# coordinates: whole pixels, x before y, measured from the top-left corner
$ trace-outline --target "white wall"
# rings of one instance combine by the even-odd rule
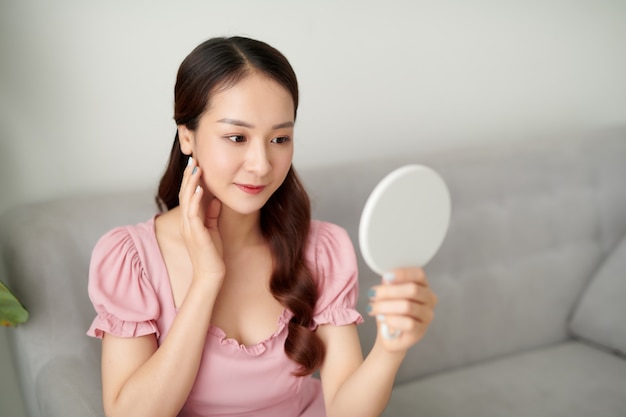
[[[576,132],[626,123],[626,2],[619,0],[537,0],[343,1],[325,0],[298,2],[285,0],[245,1],[122,1],[88,2],[77,0],[0,0],[0,212],[17,204],[87,191],[155,186],[166,161],[175,128],[171,119],[174,76],[180,62],[198,43],[211,36],[241,34],[265,40],[285,53],[299,74],[302,100],[297,127],[296,166],[310,166],[419,149],[428,152],[496,141],[512,141],[540,135]]]

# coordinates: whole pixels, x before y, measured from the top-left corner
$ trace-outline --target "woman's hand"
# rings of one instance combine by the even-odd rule
[[[397,352],[406,350],[422,339],[434,316],[434,309],[437,303],[437,297],[431,289],[423,269],[419,268],[402,268],[391,271],[383,276],[383,284],[371,288],[369,294],[370,302],[369,315],[377,317],[378,334],[377,338],[388,351]]]
[[[213,280],[220,286],[225,274],[225,268],[223,256],[222,242],[218,227],[218,220],[221,209],[221,202],[216,198],[212,197],[206,207],[204,198],[205,193],[200,185],[201,171],[191,156],[184,172],[179,194],[180,214],[180,231],[188,251],[193,268],[194,278],[205,277]]]

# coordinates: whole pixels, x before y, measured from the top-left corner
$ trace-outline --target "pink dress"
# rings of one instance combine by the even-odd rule
[[[179,415],[184,417],[225,416],[289,416],[324,417],[325,413],[320,381],[310,376],[297,378],[291,374],[298,366],[285,355],[284,348],[291,312],[285,309],[277,321],[277,328],[271,336],[255,345],[245,346],[232,339],[227,338],[220,328],[212,325],[208,331],[203,355],[195,383],[185,405]],[[88,331],[88,335],[101,338],[105,332],[122,337],[135,337],[155,333],[160,345],[166,337],[177,313],[166,268],[155,235],[153,218],[144,223],[114,229],[103,236],[94,248],[90,267],[89,294],[97,315]],[[320,296],[314,312],[314,325],[330,323],[337,326],[363,322],[362,318],[355,308],[358,293],[356,257],[352,243],[344,229],[331,223],[312,221],[306,252],[306,259],[318,285]]]

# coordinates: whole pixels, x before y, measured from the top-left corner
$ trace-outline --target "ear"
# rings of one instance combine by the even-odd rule
[[[181,152],[186,155],[193,155],[195,148],[195,136],[192,130],[188,129],[186,125],[179,125],[177,126],[180,145]]]

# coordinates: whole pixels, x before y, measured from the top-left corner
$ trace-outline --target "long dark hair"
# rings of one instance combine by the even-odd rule
[[[262,233],[271,248],[274,264],[270,285],[271,294],[286,308],[294,314],[289,323],[285,351],[290,358],[301,366],[295,375],[303,376],[314,372],[322,363],[325,352],[323,343],[317,334],[311,330],[313,313],[318,296],[315,282],[304,260],[304,254],[311,218],[309,198],[293,167],[290,168],[285,180],[261,210],[260,220]],[[282,53],[264,42],[242,37],[209,39],[195,48],[183,61],[178,71],[175,88],[174,119],[177,125],[184,125],[192,131],[196,129],[201,116],[209,106],[211,94],[230,87],[253,72],[260,72],[277,82],[289,91],[293,99],[295,120],[299,99],[297,79],[292,67]],[[167,168],[160,182],[156,201],[161,211],[169,210],[179,205],[178,194],[188,157],[181,151],[178,133],[176,133]]]

